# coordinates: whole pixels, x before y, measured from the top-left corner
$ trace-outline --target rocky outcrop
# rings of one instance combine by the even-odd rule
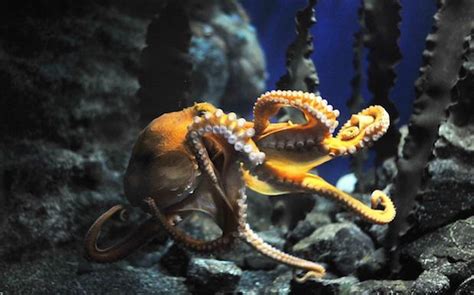
[[[133,142],[142,126],[138,123],[140,98],[136,94],[139,88],[138,77],[141,72],[140,53],[144,46],[148,23],[162,8],[164,1],[143,0],[136,2],[89,0],[78,3],[71,1],[37,1],[23,0],[1,10],[0,45],[0,131],[2,138],[0,145],[0,173],[1,177],[0,202],[0,240],[9,242],[0,244],[0,256],[13,260],[19,259],[26,251],[47,249],[70,243],[79,245],[87,229],[99,214],[117,203],[127,203],[122,191],[122,176],[125,171]],[[188,11],[193,34],[189,54],[194,64],[192,95],[197,100],[206,99],[218,104],[235,105],[250,111],[252,101],[262,92],[265,74],[263,56],[253,30],[239,4],[233,1],[221,2],[209,1],[203,6],[192,1],[182,1]],[[111,238],[122,236],[131,227],[117,221],[112,223]],[[130,224],[143,216],[137,211],[131,213]]]
[[[402,251],[404,258],[412,268],[420,268],[425,271],[434,271],[449,278],[450,284],[455,287],[465,280],[474,273],[474,245],[472,242],[474,239],[474,216],[466,219],[460,220],[439,229],[431,233],[425,235],[413,242],[405,246]]]
[[[330,224],[323,226],[314,231],[310,236],[303,239],[293,246],[293,251],[296,255],[304,257],[314,261],[323,262],[327,262],[334,266],[335,270],[340,273],[346,275],[355,272],[362,259],[371,254],[374,250],[374,246],[372,240],[354,224],[346,222]]]
[[[187,280],[194,285],[196,292],[230,292],[234,291],[238,284],[242,275],[241,269],[231,262],[227,261],[222,261],[211,259],[193,258],[189,264],[187,274]]]

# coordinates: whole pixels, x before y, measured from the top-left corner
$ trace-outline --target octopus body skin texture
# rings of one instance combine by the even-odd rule
[[[124,181],[125,194],[132,205],[140,208],[152,215],[123,240],[105,249],[98,246],[98,239],[104,222],[125,208],[117,204],[101,216],[91,227],[85,238],[86,257],[97,262],[113,262],[125,257],[146,243],[164,229],[179,245],[198,252],[213,252],[230,247],[236,238],[242,239],[263,254],[279,262],[308,271],[296,280],[301,282],[313,277],[323,277],[326,271],[321,265],[285,253],[264,242],[251,228],[247,222],[246,187],[267,195],[276,195],[293,192],[311,192],[326,196],[341,202],[368,221],[381,224],[389,222],[394,218],[395,209],[390,199],[380,191],[373,192],[371,208],[343,192],[308,171],[337,156],[351,154],[370,144],[384,134],[388,127],[388,114],[379,106],[370,107],[353,116],[341,129],[336,137],[331,134],[337,129],[339,112],[320,97],[313,94],[293,91],[273,91],[260,96],[254,107],[254,122],[249,122],[233,113],[226,113],[207,103],[199,103],[181,111],[162,115],[150,123],[140,134],[134,147]],[[199,212],[212,218],[222,231],[221,236],[213,240],[202,240],[192,237],[178,228],[177,224],[194,212]],[[270,118],[285,106],[297,108],[305,115],[305,124],[281,123],[270,123]]]

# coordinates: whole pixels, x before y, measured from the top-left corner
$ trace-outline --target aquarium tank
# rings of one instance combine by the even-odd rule
[[[28,294],[474,294],[474,1],[470,0],[114,0],[4,0],[0,5],[0,295]]]

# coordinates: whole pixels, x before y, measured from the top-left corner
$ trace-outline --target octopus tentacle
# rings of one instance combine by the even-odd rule
[[[337,118],[339,115],[339,111],[334,109],[327,101],[312,93],[307,93],[300,91],[287,91],[276,90],[266,93],[260,96],[254,106],[254,126],[257,135],[264,133],[269,134],[266,129],[275,125],[281,132],[281,124],[271,124],[269,120],[271,116],[275,115],[281,107],[287,106],[296,108],[303,112],[308,122],[303,125],[299,124],[294,126],[299,132],[305,132],[309,135],[313,135],[318,134],[322,136],[328,133],[332,133],[338,125]],[[289,128],[294,127],[289,125]]]
[[[330,155],[337,156],[351,154],[355,153],[366,146],[370,145],[384,135],[388,129],[390,122],[389,115],[383,107],[377,105],[371,106],[352,116],[341,128],[336,137],[329,137],[324,140],[323,145],[328,150]]]
[[[264,167],[276,175],[278,175],[276,181],[285,188],[294,192],[299,192],[316,193],[329,198],[334,199],[342,203],[351,210],[359,215],[364,219],[370,222],[380,224],[385,224],[390,222],[394,219],[396,212],[395,206],[389,197],[380,190],[376,190],[372,193],[371,200],[371,208],[357,199],[333,186],[320,177],[309,173],[290,173],[287,171],[282,171],[266,163]],[[383,208],[382,210],[376,209],[380,204]]]
[[[209,177],[220,195],[225,196],[225,192],[221,187],[213,164],[210,158],[202,138],[207,135],[212,136],[215,140],[219,140],[223,143],[232,145],[234,150],[243,155],[245,161],[255,165],[261,164],[264,160],[265,154],[260,152],[251,138],[254,134],[254,129],[247,128],[245,119],[238,119],[234,113],[224,114],[223,111],[218,109],[214,113],[206,112],[203,118],[197,116],[193,118],[193,123],[188,128],[188,132],[186,138],[190,146],[194,151],[199,166]],[[175,241],[192,250],[202,252],[209,252],[223,248],[231,243],[233,239],[232,232],[223,232],[222,236],[214,240],[206,241],[193,238],[177,228],[170,225],[164,216],[160,211],[153,198],[147,198],[145,201],[158,221]],[[232,210],[233,207],[225,197],[222,198],[227,204],[228,208]]]
[[[243,156],[244,161],[250,163],[254,166],[263,163],[266,155],[258,149],[252,138],[255,134],[254,128],[247,128],[245,119],[242,118],[238,119],[234,113],[225,114],[219,109],[213,113],[207,112],[204,116],[204,118],[196,117],[193,120],[193,124],[188,127],[188,131],[187,138],[198,157],[198,161],[202,168],[210,175],[213,180],[217,178],[212,168],[212,163],[202,141],[203,136],[208,134],[221,141],[225,145],[230,144],[236,152]]]
[[[307,173],[300,183],[295,184],[302,187],[306,191],[320,194],[336,200],[342,203],[351,210],[356,213],[364,219],[370,222],[378,224],[386,224],[390,222],[394,219],[396,212],[395,206],[389,197],[380,190],[375,190],[371,196],[371,207],[369,207],[357,199],[333,186],[317,176]],[[376,209],[380,203],[383,208],[382,210]]]
[[[193,123],[188,128],[188,132],[186,136],[188,142],[196,155],[199,167],[207,174],[215,185],[215,189],[222,197],[223,201],[227,204],[228,208],[232,210],[233,206],[227,198],[224,190],[218,182],[218,178],[215,171],[214,166],[210,158],[203,141],[204,136],[210,136],[215,140],[219,141],[223,147],[231,146],[232,151],[242,156],[244,164],[248,164],[250,168],[262,164],[265,158],[265,153],[260,152],[258,148],[252,139],[255,133],[254,129],[247,126],[246,120],[242,118],[237,119],[236,113],[225,114],[222,110],[218,109],[213,112],[206,112],[203,117],[193,117]],[[234,157],[229,155],[227,161]]]
[[[159,223],[171,237],[174,241],[180,244],[188,249],[198,252],[209,253],[221,249],[223,249],[231,245],[234,239],[232,233],[225,233],[216,239],[207,241],[194,238],[188,235],[178,228],[172,226],[161,212],[157,206],[153,198],[148,198],[144,201],[149,207],[153,215]]]
[[[261,239],[250,227],[246,220],[246,210],[247,206],[245,203],[246,197],[245,192],[245,188],[242,188],[240,192],[240,198],[237,202],[239,206],[238,214],[239,226],[239,234],[243,240],[259,252],[268,257],[279,262],[309,271],[301,278],[295,278],[299,282],[303,282],[313,277],[316,278],[324,277],[325,271],[324,267],[317,263],[293,256],[273,247]]]
[[[126,257],[139,248],[148,242],[159,233],[160,228],[153,219],[148,219],[121,241],[107,248],[100,248],[97,243],[103,224],[118,212],[123,212],[125,208],[121,205],[115,205],[99,217],[90,228],[85,237],[85,257],[93,261],[103,263],[108,263],[117,261]]]

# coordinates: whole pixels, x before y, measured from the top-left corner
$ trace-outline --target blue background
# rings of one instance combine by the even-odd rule
[[[352,49],[354,33],[358,30],[357,13],[360,1],[350,0],[319,0],[316,6],[316,16],[317,22],[312,28],[315,50],[312,56],[315,63],[320,81],[320,92],[333,106],[341,111],[340,121],[345,122],[349,116],[346,103],[351,94],[350,82],[354,73],[352,63],[353,54]],[[434,0],[401,0],[402,9],[401,13],[402,21],[400,25],[401,35],[399,42],[402,55],[402,59],[396,68],[397,80],[390,96],[397,106],[400,112],[400,125],[407,123],[412,107],[412,102],[415,96],[414,85],[422,59],[426,36],[431,30],[436,6]],[[265,53],[268,73],[267,90],[275,89],[275,83],[286,71],[285,67],[286,51],[288,45],[295,39],[295,28],[294,19],[296,12],[306,6],[307,0],[243,0],[242,4],[246,9],[256,30],[261,44]],[[347,158],[333,160],[325,165],[318,167],[318,173],[333,183],[341,176],[349,172],[349,162]],[[372,98],[366,87],[366,81],[364,76],[364,88],[362,93],[367,102]]]

